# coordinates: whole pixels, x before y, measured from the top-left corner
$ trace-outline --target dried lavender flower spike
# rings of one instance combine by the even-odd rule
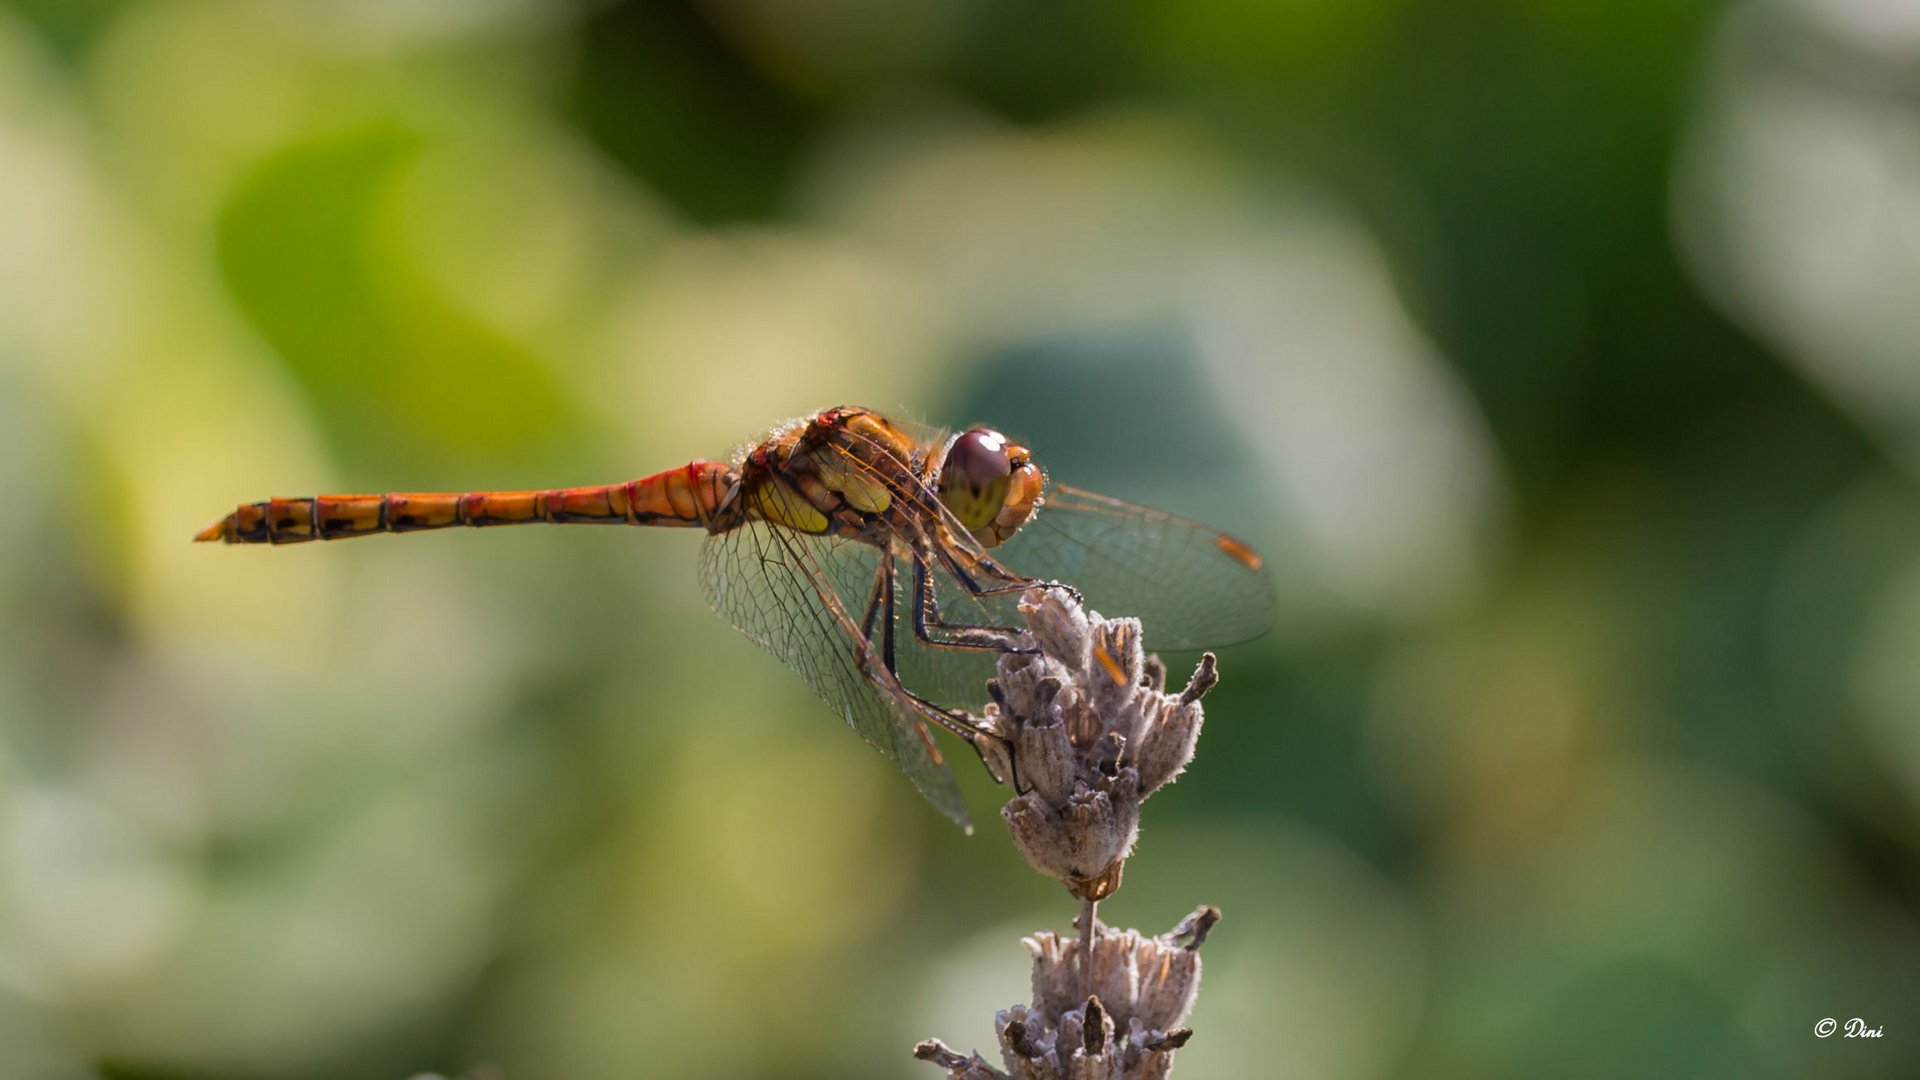
[[[1219,917],[1218,909],[1208,906],[1196,910],[1169,932],[1151,938],[1132,930],[1102,932],[1095,941],[1092,976],[1098,991],[1090,997],[1080,995],[1079,942],[1044,931],[1024,940],[1034,962],[1032,1005],[1016,1005],[996,1015],[996,1029],[1004,1070],[989,1065],[978,1055],[963,1055],[932,1039],[915,1048],[915,1056],[947,1070],[949,1080],[1077,1080],[1089,1076],[1118,1080],[1159,1080],[1172,1074],[1175,1053],[1194,1036],[1184,1024],[1197,992],[1200,973],[1198,947]]]
[[[1197,948],[1221,914],[1210,905],[1198,909],[1167,933],[1149,939],[1136,930],[1117,931],[1104,927],[1093,941],[1092,990],[1123,1027],[1138,1019],[1147,1030],[1169,1032],[1185,1021],[1197,992],[1200,966]],[[1057,1024],[1061,1015],[1084,1002],[1081,942],[1044,930],[1023,941],[1033,959],[1034,1008],[1048,1021]]]
[[[1002,655],[982,727],[998,738],[982,741],[990,769],[1016,780],[1020,793],[1001,811],[1018,848],[1035,869],[1063,881],[1078,898],[1097,900],[1117,889],[1122,865],[1136,841],[1141,802],[1183,770],[1193,756],[1203,716],[1199,699],[1218,681],[1213,655],[1205,656],[1187,688],[1175,696],[1164,691],[1165,667],[1144,652],[1139,621],[1087,612],[1063,590],[1036,588],[1025,594],[1019,608],[1029,625],[1020,643],[1039,652]]]
[[[1001,656],[981,728],[993,737],[979,742],[990,770],[1015,780],[1016,794],[1001,813],[1017,846],[1034,869],[1061,880],[1082,903],[1079,938],[1043,931],[1023,940],[1033,960],[1033,1000],[998,1013],[995,1026],[1004,1070],[930,1040],[917,1046],[915,1056],[946,1069],[950,1080],[1160,1080],[1171,1075],[1175,1053],[1194,1035],[1184,1024],[1198,990],[1199,948],[1219,916],[1218,908],[1200,907],[1163,936],[1105,929],[1094,916],[1095,903],[1116,890],[1137,836],[1141,805],[1146,797],[1181,773],[1192,759],[1203,718],[1200,700],[1219,680],[1214,656],[1207,654],[1182,692],[1165,692],[1166,667],[1143,650],[1140,622],[1088,612],[1065,590],[1029,589],[1019,607],[1028,624],[1019,643],[1028,650]]]

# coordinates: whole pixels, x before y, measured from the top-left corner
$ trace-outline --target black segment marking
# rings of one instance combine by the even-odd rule
[[[250,543],[270,542],[270,532],[267,525],[266,514],[266,503],[253,503],[248,508],[256,511],[254,523],[244,534],[238,528],[238,510],[236,510],[236,520],[235,535],[241,542]]]

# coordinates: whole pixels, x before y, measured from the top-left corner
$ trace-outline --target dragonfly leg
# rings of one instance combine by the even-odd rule
[[[1016,795],[1026,794],[1030,790],[1020,782],[1018,762],[1011,739],[981,727],[966,714],[942,708],[911,690],[905,690],[906,695],[915,707],[926,717],[968,743],[996,781],[1010,783]],[[983,745],[987,740],[1002,745],[1012,776],[1002,778],[991,764]]]
[[[883,663],[889,673],[897,674],[894,640],[895,582],[895,568],[892,554],[884,554],[877,570],[862,623],[862,637],[869,642],[873,641],[874,622],[883,610],[885,614],[882,642]]]
[[[977,725],[963,713],[942,707],[913,691],[902,687],[903,692],[917,710],[941,727],[975,747],[981,738],[998,738]]]
[[[891,555],[883,557],[875,576],[862,622],[862,635],[870,647],[863,651],[862,670],[867,677],[881,683],[884,691],[891,692],[896,688],[908,698],[919,711],[950,732],[972,744],[982,735],[992,737],[963,713],[942,708],[898,682],[894,624],[896,615],[896,570]],[[892,677],[892,686],[887,685],[871,667],[871,647],[876,622],[880,625],[880,659],[886,674]]]
[[[862,661],[863,674],[883,693],[903,702],[925,719],[964,741],[981,757],[984,765],[988,760],[982,748],[983,739],[1006,745],[1008,761],[1013,761],[1012,745],[1006,738],[981,726],[963,712],[944,708],[900,684],[891,671],[882,672],[871,667],[871,653],[867,652]],[[1015,780],[1017,793],[1024,793],[1018,789],[1016,765]]]
[[[868,677],[882,683],[882,690],[891,691],[897,689],[922,716],[968,743],[991,773],[995,773],[981,744],[983,739],[1004,743],[1016,794],[1024,794],[1010,742],[1003,737],[982,727],[964,713],[943,708],[916,692],[899,684],[895,644],[897,570],[893,555],[884,555],[877,570],[862,623],[862,636],[871,644],[876,621],[881,623],[881,659],[893,685],[887,687],[869,668]],[[996,774],[995,780],[1004,780]]]
[[[954,576],[957,582],[973,596],[981,597],[1017,594],[1036,587],[1063,590],[1077,603],[1083,600],[1078,590],[1063,582],[1032,579],[1015,574],[983,554],[969,556],[976,570],[982,572],[981,577],[995,579],[1000,584],[984,584],[969,573],[952,550],[941,548],[939,554],[942,562]]]
[[[917,638],[928,645],[1010,653],[1033,654],[1037,649],[1023,648],[1016,643],[1019,632],[1016,628],[1001,626],[948,623],[942,619],[938,603],[933,566],[920,552],[914,554],[914,631]]]

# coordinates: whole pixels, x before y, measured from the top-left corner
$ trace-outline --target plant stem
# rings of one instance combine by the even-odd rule
[[[1096,924],[1095,913],[1098,901],[1092,898],[1082,899],[1079,928],[1080,935],[1084,999],[1092,999],[1094,990],[1094,959],[1093,952]]]

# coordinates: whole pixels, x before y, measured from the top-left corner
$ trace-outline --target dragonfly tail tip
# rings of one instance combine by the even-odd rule
[[[194,542],[207,542],[222,541],[226,539],[228,527],[231,521],[231,515],[211,523],[197,532],[194,537]]]

